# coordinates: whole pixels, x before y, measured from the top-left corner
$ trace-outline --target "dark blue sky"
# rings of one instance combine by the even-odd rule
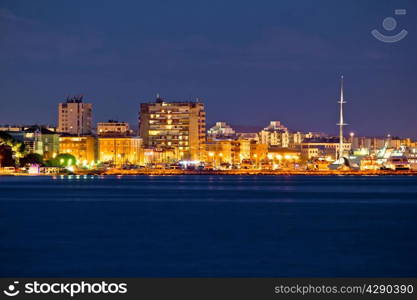
[[[208,124],[222,119],[232,124],[264,126],[271,120],[280,120],[290,128],[306,131],[337,132],[337,104],[340,74],[345,74],[346,101],[346,121],[350,124],[349,129],[361,135],[382,135],[389,134],[417,137],[417,1],[276,1],[178,1],[64,1],[0,0],[0,123],[56,123],[57,103],[68,95],[82,94],[94,104],[94,121],[103,121],[111,118],[136,123],[139,103],[152,100],[157,92],[170,101],[199,97],[206,105]],[[382,43],[371,36],[370,31],[375,28],[388,35],[382,27],[382,20],[390,15],[399,22],[394,34],[405,28],[409,33],[405,39],[395,44]],[[407,8],[407,16],[394,16],[395,8]]]

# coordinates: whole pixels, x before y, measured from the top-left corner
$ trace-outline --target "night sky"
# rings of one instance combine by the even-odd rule
[[[417,137],[417,1],[281,1],[227,1],[223,0],[199,1],[112,1],[0,0],[0,124],[15,123],[56,123],[58,103],[68,95],[84,94],[86,100],[94,104],[94,122],[115,119],[129,122],[136,126],[139,103],[153,101],[157,92],[168,100],[189,100],[198,97],[206,104],[207,122],[226,121],[232,124],[265,127],[270,120],[280,120],[289,128],[305,131],[337,132],[339,82],[341,73],[345,75],[346,119],[348,130],[361,135],[395,135]],[[369,34],[372,28],[391,36],[405,28],[409,33],[405,39],[394,44],[382,43]],[[382,28],[384,17],[394,16],[399,25],[391,33]],[[407,9],[407,16],[396,16],[393,11],[398,8]]]

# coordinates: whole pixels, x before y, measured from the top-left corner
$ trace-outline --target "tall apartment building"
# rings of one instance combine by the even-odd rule
[[[236,134],[235,130],[229,125],[225,122],[216,122],[216,124],[208,130],[208,136],[211,138],[223,138],[234,137]]]
[[[203,156],[205,140],[206,136],[204,103],[197,102],[167,102],[158,96],[154,103],[143,103],[140,105],[139,128],[139,133],[145,148],[175,150],[177,154],[177,159],[183,159],[200,160]]]
[[[58,131],[64,133],[76,135],[81,135],[90,134],[92,131],[92,103],[83,103],[83,96],[76,96],[71,98],[67,98],[65,103],[59,103],[58,112]]]
[[[271,121],[269,126],[265,127],[260,133],[259,131],[259,140],[261,144],[266,144],[270,146],[278,146],[283,147],[285,148],[289,146],[289,130],[278,121]]]
[[[269,126],[265,127],[258,135],[259,142],[262,144],[266,144],[270,146],[277,146],[285,148],[295,148],[298,146],[300,146],[303,139],[303,134],[299,132],[292,132],[278,121],[271,121]]]

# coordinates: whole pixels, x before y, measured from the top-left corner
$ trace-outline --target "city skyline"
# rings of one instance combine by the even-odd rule
[[[135,124],[140,103],[153,99],[157,93],[168,100],[187,100],[199,97],[206,105],[208,125],[223,120],[233,125],[262,128],[271,120],[280,120],[290,128],[302,131],[322,131],[337,135],[337,105],[339,76],[344,73],[346,81],[346,117],[350,124],[346,129],[361,135],[384,136],[388,134],[417,138],[417,121],[413,113],[417,108],[415,83],[417,62],[415,51],[417,40],[412,30],[416,25],[417,4],[412,1],[396,1],[395,6],[370,0],[366,6],[361,3],[333,3],[328,1],[326,5],[314,5],[308,1],[295,4],[288,1],[277,3],[267,1],[255,14],[246,2],[202,4],[184,1],[187,14],[176,4],[126,2],[124,6],[100,5],[101,9],[97,10],[97,2],[74,2],[69,5],[58,5],[52,1],[34,5],[27,2],[4,1],[0,6],[0,61],[3,65],[0,74],[3,105],[0,111],[0,123],[18,124],[49,123],[57,124],[54,104],[69,95],[85,94],[86,100],[94,104],[93,123],[113,119]],[[407,8],[407,15],[398,18],[399,29],[406,28],[410,33],[403,41],[393,44],[383,44],[370,34],[371,29],[383,27],[380,22],[398,8]]]
[[[0,0],[0,223],[3,241],[0,245],[2,283],[0,294],[13,297],[79,298],[149,298],[154,299],[239,298],[246,299],[340,297],[345,299],[381,295],[417,295],[416,229],[417,221],[417,0],[336,0],[178,0],[174,1],[136,0],[111,1],[95,0]]]
[[[91,105],[90,106],[90,119],[92,117],[92,121],[90,127],[92,131],[84,133],[80,135],[86,135],[98,133],[97,127],[101,123],[114,122],[125,123],[132,128],[133,132],[139,136],[138,116],[140,119],[140,109],[141,105],[149,103],[159,99],[170,102],[182,102],[186,103],[199,102],[206,104],[198,97],[191,99],[186,99],[182,100],[176,99],[168,99],[161,97],[158,92],[154,98],[138,104],[139,109],[136,113],[136,120],[131,122],[125,120],[130,118],[118,118],[98,119],[94,118],[94,112],[96,109],[94,103],[88,99],[84,99],[84,95],[80,94],[76,95],[68,95],[58,103],[58,113],[54,121],[50,122],[42,121],[31,123],[27,121],[19,123],[15,122],[8,123],[6,122],[0,123],[3,126],[20,126],[27,127],[34,126],[55,127],[58,133],[59,131],[59,115],[61,111],[61,105],[65,103],[74,103],[75,99],[83,99],[76,103]],[[267,120],[265,124],[234,124],[226,120],[209,120],[206,124],[207,130],[214,126],[220,122],[225,122],[238,132],[242,133],[246,132],[250,133],[251,132],[256,133],[260,131],[272,122],[281,122],[287,125],[286,122],[276,118],[276,119]],[[393,134],[388,130],[387,133],[379,134],[361,134],[360,130],[350,130],[347,127],[342,136],[347,137],[351,135],[367,137],[371,137],[386,138],[387,136],[403,138],[409,138],[416,139],[417,135]],[[304,129],[288,126],[288,130],[295,132],[307,132],[318,133],[330,136],[336,136],[340,135],[339,130],[339,123],[336,123],[336,130],[333,128],[316,130],[312,130],[308,128]],[[346,123],[344,127],[351,125],[352,124]],[[344,76],[340,75],[343,81]]]
[[[272,121],[274,120],[278,120],[278,118],[268,120],[263,124],[253,124],[247,123],[235,124],[223,119],[221,120],[213,120],[212,118],[208,118],[207,129],[215,125],[216,122],[225,122],[230,125],[239,132],[258,132]],[[344,133],[345,138],[351,133],[360,136],[370,136],[381,137],[392,136],[406,138],[406,137],[417,138],[417,133],[409,135],[400,132],[399,134],[392,134],[389,129],[384,132],[372,134],[361,134],[362,130],[360,129],[355,130],[353,129],[349,130],[349,125],[347,129]],[[336,123],[333,128],[321,128],[318,130],[312,130],[308,128],[302,128],[295,126],[292,127],[288,126],[290,130],[294,131],[311,132],[318,132],[332,136],[337,136],[338,127]],[[49,122],[40,120],[33,122],[26,121],[20,122],[9,122],[11,123],[3,122],[0,125],[22,125],[26,126],[37,125],[47,125],[59,127],[57,116],[53,121]],[[133,119],[131,117],[127,118],[120,118],[98,119],[94,117],[94,111],[93,116],[92,128],[95,129],[98,123],[114,120],[127,123],[136,131],[138,131],[137,121],[125,121]],[[292,122],[281,121],[287,118],[281,118],[280,121],[287,125]],[[195,99],[188,99],[182,101],[195,101]],[[176,100],[166,99],[169,101],[179,101],[181,100]],[[86,100],[94,105],[93,101]],[[136,120],[137,118],[137,112],[136,114]]]

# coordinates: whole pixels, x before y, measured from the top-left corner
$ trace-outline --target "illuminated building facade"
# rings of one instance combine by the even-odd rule
[[[208,131],[208,137],[212,138],[231,137],[235,136],[236,134],[235,130],[225,122],[216,122],[215,126],[211,127]]]
[[[259,142],[262,144],[272,145],[277,146],[284,147],[288,147],[289,143],[289,134],[288,129],[284,126],[282,125],[280,121],[271,121],[269,125],[270,126],[265,127],[260,133],[259,131]]]
[[[212,165],[213,167],[217,167],[226,164],[232,165],[233,160],[232,149],[232,145],[231,141],[226,140],[222,140],[218,141],[216,140],[207,142],[206,147],[206,154],[205,162]]]
[[[97,139],[93,136],[64,136],[59,137],[59,153],[67,153],[73,155],[77,159],[77,163],[88,162],[86,163],[96,162],[98,157],[97,152]]]
[[[375,151],[384,147],[386,140],[386,138],[368,137],[362,137],[354,136],[350,138],[352,145],[352,149],[368,149],[372,151]]]
[[[92,103],[83,103],[83,96],[76,96],[78,97],[67,98],[66,103],[59,103],[58,112],[58,132],[76,135],[84,135],[92,133]]]
[[[411,169],[413,170],[417,170],[417,147],[410,147],[407,152],[406,155],[408,160],[410,164]]]
[[[287,129],[284,125],[282,125],[280,121],[271,121],[269,126],[265,127],[262,131],[260,131],[258,135],[258,139],[260,144],[266,144],[270,146],[276,146],[284,148],[294,148],[300,145],[303,139],[303,135],[299,132],[292,132]]]
[[[43,156],[45,160],[51,159],[57,155],[59,151],[59,135],[56,133],[45,128],[37,126],[32,126],[34,127],[29,128],[24,131],[24,142],[28,150],[33,149],[29,152],[37,153]]]
[[[204,104],[199,102],[167,102],[158,96],[155,103],[144,103],[140,104],[139,135],[143,140],[144,148],[157,149],[164,149],[171,150],[177,153],[177,160],[200,160],[203,155],[206,135],[205,134],[205,117]]]
[[[206,156],[205,161],[212,164],[216,167],[224,164],[228,164],[231,166],[237,166],[241,164],[243,160],[247,160],[251,158],[251,142],[248,140],[212,140],[207,142],[206,147]]]
[[[128,123],[126,122],[120,122],[112,120],[107,121],[109,122],[101,122],[97,123],[97,134],[100,136],[127,136],[132,134],[133,133]]]
[[[98,136],[99,154],[99,160],[102,162],[110,162],[116,166],[129,165],[143,165],[143,152],[141,149],[142,140],[137,137],[130,137],[126,136],[114,137],[106,136],[108,137]]]
[[[178,161],[178,149],[172,148],[146,148],[144,149],[143,150],[143,165],[148,166],[146,165],[163,164],[170,164],[174,163]]]
[[[278,146],[272,146],[268,148],[267,160],[272,167],[272,169],[294,169],[300,161],[301,157],[301,152],[293,149],[277,147]]]
[[[317,138],[307,139],[302,142],[301,147],[301,154],[303,159],[308,160],[314,158],[322,157],[331,159],[335,160],[340,153],[347,154],[351,149],[351,143],[345,141],[342,143],[339,142],[339,138],[335,137],[331,137],[329,138]],[[340,145],[344,146],[342,150],[339,149]]]
[[[251,159],[257,163],[257,164],[261,161],[266,159],[267,158],[268,150],[268,145],[264,144],[260,144],[254,141],[251,141],[250,146],[250,155]]]
[[[16,139],[24,143],[26,152],[29,153],[35,153],[41,155],[46,160],[50,159],[57,155],[59,151],[59,135],[55,132],[51,131],[44,127],[35,125],[30,127],[21,127],[19,132],[16,130],[8,131],[9,134]]]

